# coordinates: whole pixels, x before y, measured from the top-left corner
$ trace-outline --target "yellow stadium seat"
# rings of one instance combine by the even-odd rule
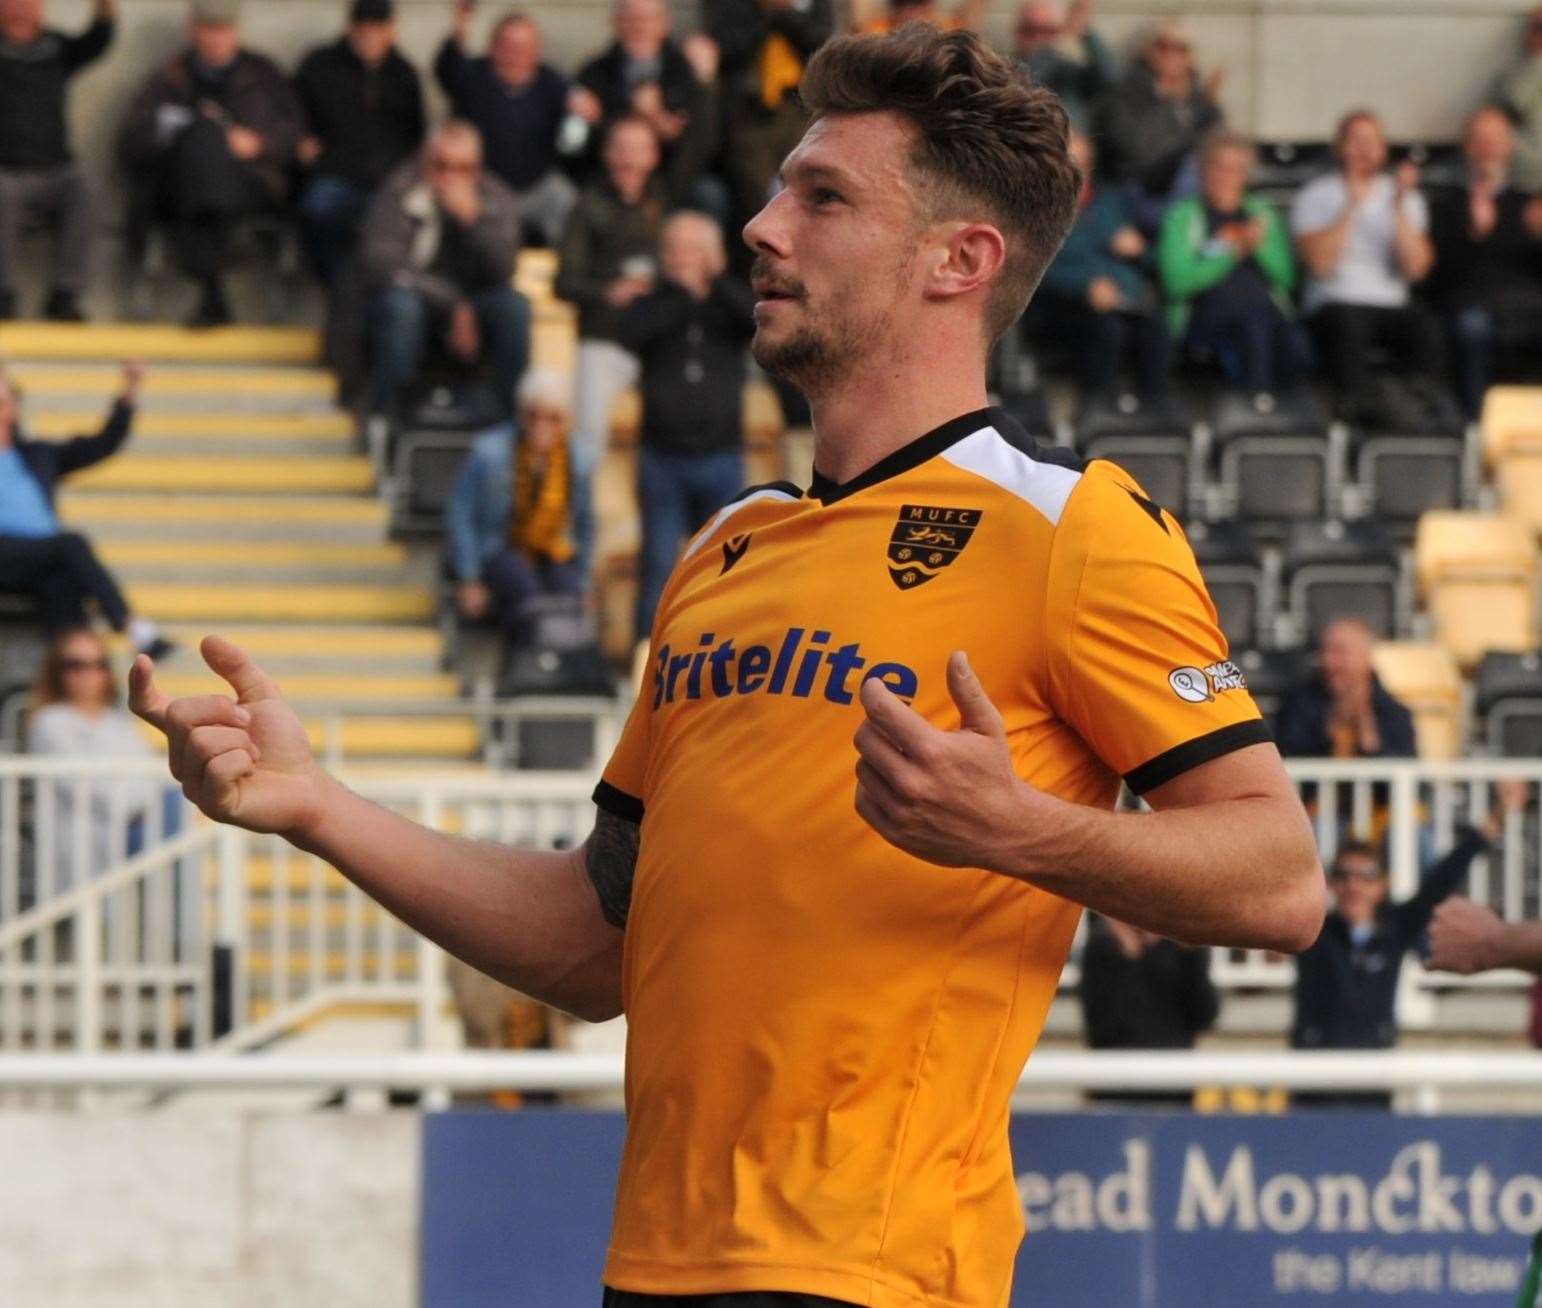
[[[1451,652],[1442,645],[1422,642],[1380,642],[1373,651],[1373,667],[1387,690],[1410,709],[1414,717],[1420,758],[1435,760],[1460,758],[1464,739],[1463,684],[1460,669]]]
[[[613,447],[602,457],[595,481],[594,489],[598,536],[596,544],[596,558],[602,560],[635,554],[640,546],[640,519],[636,496],[636,450]]]
[[[1504,513],[1524,520],[1535,535],[1542,536],[1542,446],[1534,452],[1512,450],[1499,461],[1495,469],[1495,477]]]
[[[1485,459],[1490,468],[1496,467],[1510,453],[1516,451],[1542,452],[1542,386],[1493,386],[1486,394],[1480,419]]]
[[[1420,518],[1415,550],[1417,577],[1437,638],[1466,670],[1472,668],[1486,651],[1527,649],[1535,645],[1537,545],[1529,525],[1517,516],[1436,510]]]
[[[531,248],[521,250],[517,262],[514,280],[516,288],[534,302],[555,300],[554,283],[557,272],[558,260],[556,252],[548,249]]]

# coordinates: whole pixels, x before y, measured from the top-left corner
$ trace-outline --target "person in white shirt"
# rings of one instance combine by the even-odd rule
[[[1291,211],[1291,230],[1308,275],[1303,306],[1346,417],[1353,419],[1380,411],[1373,372],[1374,350],[1381,347],[1421,401],[1434,406],[1442,398],[1443,346],[1438,320],[1410,296],[1411,287],[1425,278],[1434,262],[1426,202],[1418,189],[1418,170],[1406,161],[1393,174],[1385,171],[1389,150],[1382,123],[1372,111],[1360,109],[1343,116],[1334,136],[1339,169],[1308,184],[1297,196]]]

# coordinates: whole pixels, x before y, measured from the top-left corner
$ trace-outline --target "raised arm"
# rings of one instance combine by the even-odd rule
[[[563,852],[517,850],[437,833],[365,800],[328,775],[313,759],[303,726],[275,683],[235,645],[213,636],[201,645],[205,661],[236,691],[236,698],[212,695],[172,700],[155,687],[151,662],[141,656],[130,673],[131,707],[168,736],[170,769],[188,797],[209,817],[254,831],[279,833],[297,847],[326,860],[399,919],[467,962],[528,995],[589,1020],[603,1020],[621,1012],[620,963],[626,900],[638,845],[637,826],[603,813],[592,836],[579,850]]]

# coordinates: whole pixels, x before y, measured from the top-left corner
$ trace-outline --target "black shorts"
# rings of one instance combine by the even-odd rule
[[[663,1296],[616,1290],[606,1287],[604,1291],[603,1308],[854,1308],[846,1302],[798,1292],[766,1291],[725,1293],[701,1295],[667,1295]]]

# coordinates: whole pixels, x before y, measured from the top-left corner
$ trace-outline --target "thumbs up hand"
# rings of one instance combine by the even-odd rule
[[[948,689],[962,720],[958,731],[943,731],[930,723],[874,677],[863,683],[860,698],[867,717],[857,732],[856,811],[885,840],[915,857],[940,865],[976,867],[1009,873],[1018,862],[1013,853],[1029,829],[1035,792],[1014,774],[1003,720],[961,651],[953,653],[947,665]]]

